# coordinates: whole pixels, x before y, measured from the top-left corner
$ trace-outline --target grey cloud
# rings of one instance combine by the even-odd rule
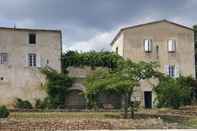
[[[195,15],[197,3],[196,0],[8,0],[0,2],[0,21],[2,18],[2,22],[0,24],[4,25],[4,22],[7,21],[7,23],[16,23],[16,25],[22,26],[48,28],[58,28],[63,30],[63,41],[66,46],[64,47],[76,48],[74,47],[76,44],[78,48],[80,44],[86,45],[91,44],[90,48],[99,47],[90,42],[100,43],[103,42],[101,45],[107,47],[109,50],[109,45],[110,39],[108,39],[101,37],[101,39],[107,39],[99,41],[97,37],[102,36],[101,33],[106,34],[110,34],[123,25],[133,24],[138,23],[142,23],[146,20],[151,20],[166,19],[175,20],[180,23],[185,23],[191,25],[197,23],[197,16]],[[113,37],[113,35],[109,35],[109,37]],[[83,44],[86,42],[87,44]]]

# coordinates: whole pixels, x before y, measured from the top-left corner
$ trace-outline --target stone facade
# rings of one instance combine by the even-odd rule
[[[87,108],[87,104],[85,100],[85,98],[82,94],[85,90],[85,79],[90,75],[95,72],[96,68],[94,71],[91,67],[83,66],[85,67],[68,67],[67,69],[69,73],[69,76],[75,78],[75,81],[68,94],[65,99],[66,99],[65,107],[68,108]],[[117,94],[100,94],[100,95],[97,100],[97,105],[98,103],[99,108],[105,108],[106,105],[111,105],[112,108],[120,108],[121,104],[121,96]],[[101,68],[102,67],[97,67],[97,69]]]
[[[39,68],[43,67],[48,66],[60,72],[61,72],[61,51],[62,53],[61,31],[55,30],[50,30],[28,29],[4,28],[0,28],[0,54],[3,53],[7,55],[4,57],[0,56],[1,61],[0,68],[0,104],[6,105],[12,108],[14,103],[15,98],[19,98],[27,100],[33,101],[38,98],[43,98],[46,96],[45,91],[43,91],[41,87],[45,82],[45,77],[40,73]],[[30,54],[35,54],[36,56],[30,60]],[[36,43],[31,44],[30,45],[30,39],[35,39],[32,41]],[[29,38],[31,34],[33,34],[33,38]],[[30,65],[30,63],[35,65]]]
[[[150,62],[151,61],[157,61],[160,65],[159,71],[177,77],[180,75],[187,76],[191,76],[195,78],[195,74],[194,39],[194,33],[192,29],[188,27],[181,25],[166,20],[158,21],[141,25],[134,26],[121,29],[117,36],[114,39],[111,44],[112,50],[120,55],[126,59],[130,59],[135,62],[142,61]],[[144,99],[145,101],[145,92],[152,92],[152,87],[151,83],[156,83],[154,82],[146,81],[142,81],[141,86],[135,89],[136,90],[135,94],[135,98],[141,101],[143,106],[145,104]],[[151,46],[150,45],[151,51],[147,52],[145,50],[145,43],[146,40],[150,40]],[[169,46],[171,46],[170,40],[175,41],[175,50],[172,52],[169,51]],[[154,100],[154,94],[152,94],[152,103]],[[172,66],[173,69],[169,69],[171,64]]]

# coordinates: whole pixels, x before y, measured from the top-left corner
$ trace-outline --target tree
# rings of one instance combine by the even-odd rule
[[[56,71],[48,67],[49,68],[46,68],[42,69],[42,73],[46,75],[47,80],[46,87],[46,91],[48,95],[47,99],[46,97],[43,104],[47,106],[47,108],[63,108],[63,106],[65,103],[65,97],[67,93],[69,88],[72,86],[73,81],[74,80],[67,75],[68,74],[59,73]]]
[[[156,93],[156,98],[158,107],[171,107],[176,109],[180,107],[181,106],[186,105],[191,103],[192,99],[191,95],[192,93],[192,89],[193,79],[190,77],[185,77],[181,76],[178,78],[172,78],[167,76],[164,76],[160,77],[159,83],[155,88],[154,86],[154,90]]]
[[[99,93],[109,91],[114,91],[121,94],[124,98],[124,117],[128,119],[128,112],[129,104],[131,103],[131,99],[130,99],[133,92],[133,88],[140,85],[139,84],[140,80],[145,79],[147,79],[153,77],[155,70],[154,70],[157,66],[157,64],[153,62],[149,63],[142,62],[136,63],[133,62],[129,60],[125,60],[127,61],[120,61],[118,65],[120,65],[115,70],[103,69],[98,70],[92,75],[90,75],[86,81],[86,96],[91,104],[96,105],[96,98]]]

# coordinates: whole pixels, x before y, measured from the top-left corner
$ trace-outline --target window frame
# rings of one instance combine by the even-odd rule
[[[28,38],[28,43],[31,45],[35,45],[37,42],[37,38],[36,33],[29,33]],[[32,39],[32,37],[33,37],[33,38]]]
[[[37,67],[37,54],[35,53],[29,53],[28,56],[28,66],[31,67]]]
[[[151,53],[152,51],[153,46],[153,42],[152,39],[144,39],[144,52],[147,53]],[[147,44],[147,42],[148,42],[148,43]]]
[[[169,76],[174,78],[176,75],[176,69],[175,65],[169,65],[168,68],[168,74]]]
[[[1,52],[0,55],[0,63],[1,65],[9,63],[8,62],[8,53],[4,52]]]
[[[175,39],[170,39],[167,41],[167,49],[169,53],[175,53],[176,52],[176,40]],[[171,43],[169,43],[171,41]],[[171,44],[171,45],[170,45]],[[171,46],[171,47],[170,47]]]

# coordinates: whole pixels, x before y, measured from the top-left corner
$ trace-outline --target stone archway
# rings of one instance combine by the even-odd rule
[[[86,107],[86,101],[84,95],[81,93],[84,93],[80,90],[76,90],[76,89],[74,90],[70,90],[65,99],[66,99],[65,102],[65,107],[69,109],[85,109]]]

